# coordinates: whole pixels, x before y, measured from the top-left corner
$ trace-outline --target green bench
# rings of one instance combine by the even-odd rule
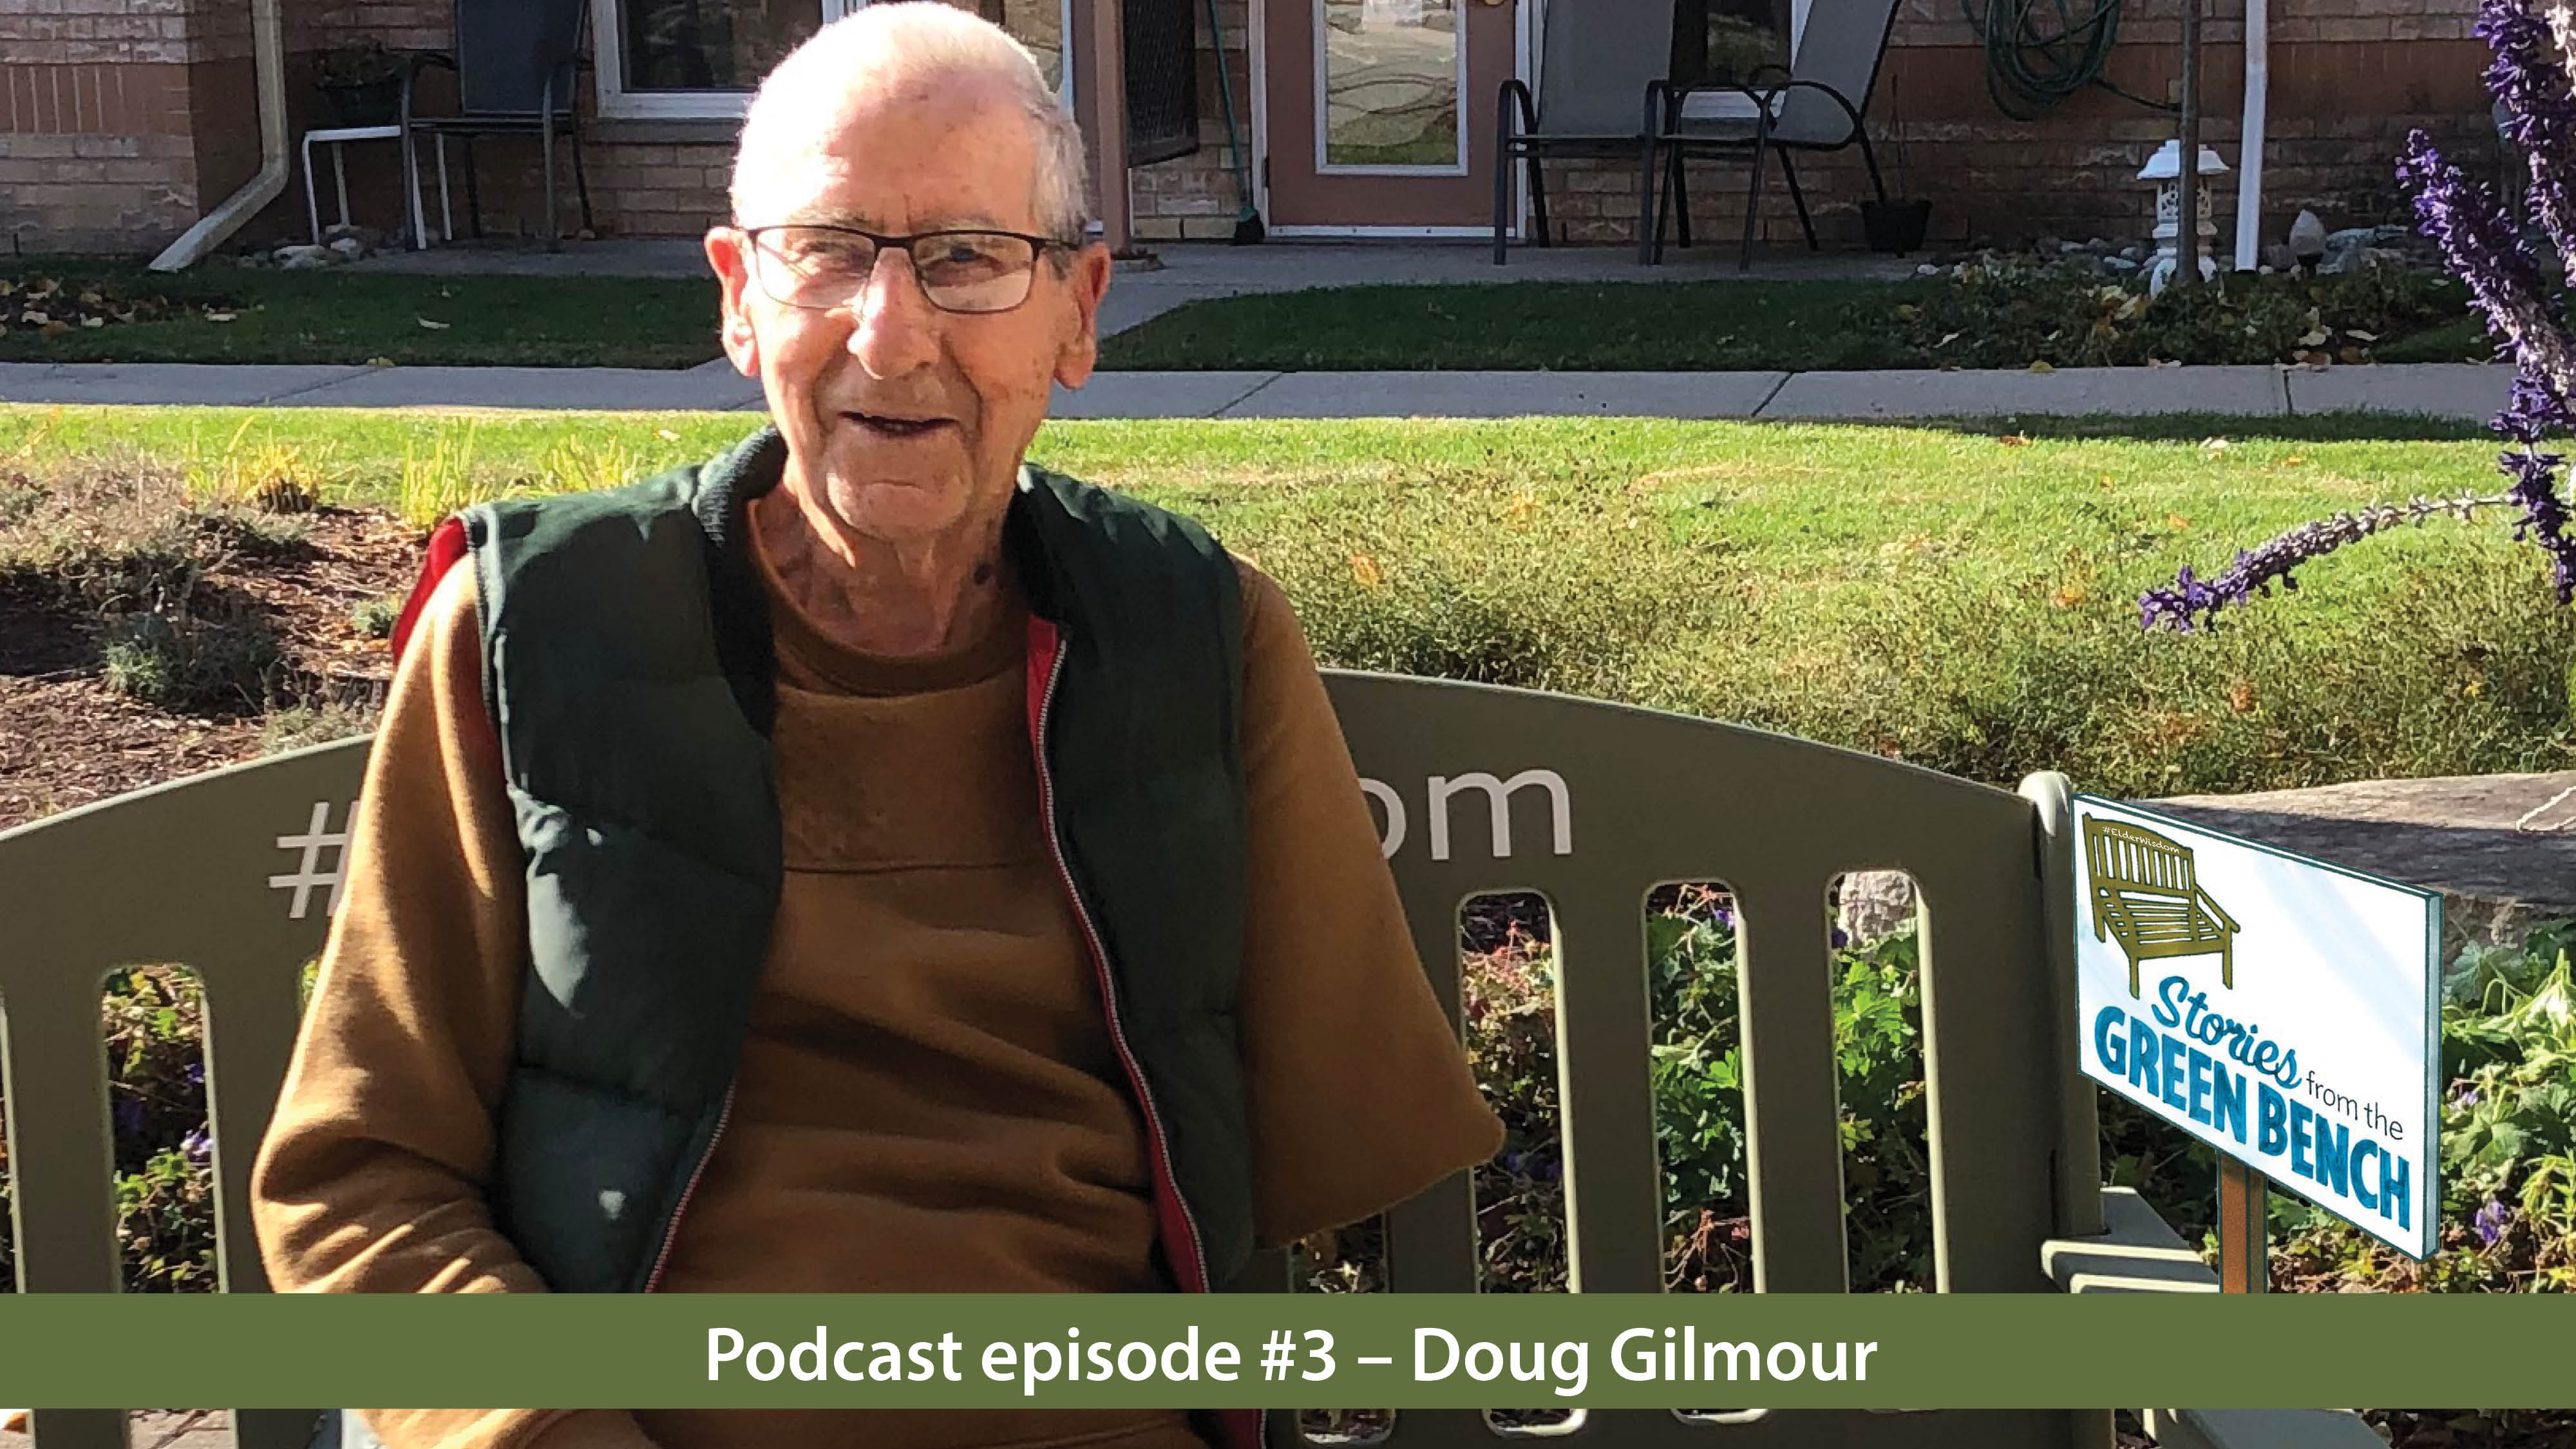
[[[2185,846],[2152,831],[2122,822],[2086,816],[2084,835],[2096,941],[2115,938],[2129,962],[2131,995],[2140,995],[2140,964],[2143,960],[2217,953],[2221,959],[2223,984],[2233,987],[2232,943],[2239,926],[2196,881],[2192,854]]]
[[[2072,814],[2062,776],[2033,776],[2018,795],[1886,760],[1738,727],[1555,696],[1386,676],[1335,674],[1328,679],[1430,975],[1454,1022],[1459,1010],[1458,911],[1470,895],[1528,889],[1548,898],[1558,945],[1560,1087],[1573,1290],[1651,1292],[1662,1288],[1661,1191],[1650,1090],[1645,898],[1670,881],[1724,881],[1738,911],[1753,1265],[1760,1291],[1849,1291],[1825,902],[1830,881],[1853,868],[1906,870],[1924,901],[1923,1008],[1937,1288],[1950,1292],[2215,1291],[2214,1277],[2134,1194],[2101,1187],[2093,1087],[2079,1074],[2074,996]],[[0,834],[0,1002],[21,1291],[100,1292],[117,1288],[106,1076],[98,1024],[103,977],[121,963],[184,963],[203,980],[222,1289],[266,1291],[247,1221],[247,1172],[280,1085],[297,1021],[300,966],[319,952],[368,743],[352,739],[151,789]],[[1656,1411],[1592,1411],[1568,1437],[1613,1449],[1850,1445],[1860,1449],[2112,1449],[2112,1413],[2101,1411],[1743,1411],[1720,1423]],[[1393,1292],[1475,1292],[1478,1252],[1469,1178],[1462,1172],[1389,1212]],[[2350,1416],[2299,1419],[2328,1438],[2283,1439],[2290,1421],[2260,1416],[2202,1440],[2213,1449],[2376,1445]],[[45,1411],[36,1417],[38,1449],[123,1449],[125,1421],[114,1411]],[[1399,1413],[1398,1449],[1493,1444],[1496,1431],[1467,1410]],[[314,1424],[312,1410],[239,1413],[242,1449],[299,1449]],[[1233,1290],[1285,1291],[1286,1256],[1265,1253]],[[1292,1449],[1294,1416],[1272,1415],[1273,1449]]]

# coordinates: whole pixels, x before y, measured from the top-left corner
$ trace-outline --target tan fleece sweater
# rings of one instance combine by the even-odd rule
[[[791,608],[763,557],[780,654],[776,752],[787,873],[729,1122],[674,1240],[663,1286],[672,1291],[1163,1291],[1141,1125],[1112,1052],[1098,990],[1042,845],[1027,735],[1019,616],[952,657],[894,665],[840,649]],[[544,1291],[544,1284],[493,1225],[485,1198],[523,968],[524,870],[485,715],[471,569],[455,568],[436,590],[398,672],[368,771],[319,984],[253,1184],[255,1223],[275,1286],[298,1291]],[[1290,608],[1273,582],[1246,566],[1244,740],[1249,812],[1246,951],[1240,1001],[1259,1241],[1271,1246],[1369,1215],[1492,1153],[1502,1136],[1422,975],[1343,740]],[[368,1419],[394,1449],[718,1449],[794,1442],[892,1449],[1201,1449],[1179,1411],[372,1411]]]

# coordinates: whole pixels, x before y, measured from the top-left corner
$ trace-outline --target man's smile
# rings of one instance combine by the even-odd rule
[[[920,438],[958,427],[956,420],[942,415],[897,411],[874,411],[844,410],[839,416],[858,425],[871,435],[892,440]]]

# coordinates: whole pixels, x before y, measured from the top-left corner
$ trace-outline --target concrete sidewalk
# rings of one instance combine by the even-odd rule
[[[2208,367],[2026,371],[1679,372],[1102,372],[1080,392],[1058,392],[1053,415],[1068,419],[1604,416],[1831,421],[2192,413],[2279,418],[2353,410],[2484,422],[2504,405],[2513,372],[2495,364],[2414,364],[2338,368]],[[721,360],[686,370],[583,368],[0,364],[0,402],[47,404],[412,407],[618,411],[754,410],[763,405],[759,389]]]

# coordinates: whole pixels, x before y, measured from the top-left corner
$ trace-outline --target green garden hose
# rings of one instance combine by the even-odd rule
[[[1262,218],[1254,203],[1249,160],[1237,120],[1229,70],[1226,62],[1215,0],[1205,0],[1210,42],[1215,57],[1217,76],[1239,206],[1232,242],[1239,245],[1260,243],[1267,232]]]
[[[2003,113],[2014,120],[2033,121],[2062,101],[2084,89],[2100,87],[2153,110],[2176,111],[2178,107],[2129,92],[2105,78],[2107,62],[2116,40],[2123,0],[1987,0],[1981,14],[1975,0],[1962,0],[1963,11],[1983,36],[1989,93]]]

